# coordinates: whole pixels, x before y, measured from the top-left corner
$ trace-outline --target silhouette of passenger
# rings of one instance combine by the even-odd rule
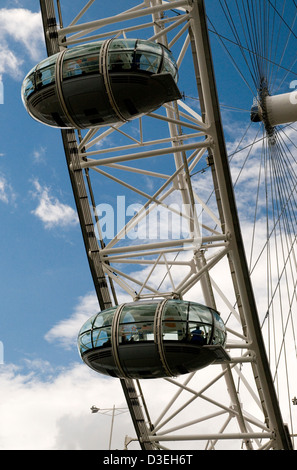
[[[191,343],[196,344],[202,345],[206,343],[205,342],[204,332],[201,330],[199,325],[197,325],[195,331],[194,329],[191,333]]]
[[[112,65],[112,72],[118,72],[123,70],[124,63],[122,59],[120,53],[113,62]]]

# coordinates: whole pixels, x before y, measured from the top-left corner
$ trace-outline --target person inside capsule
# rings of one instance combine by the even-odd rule
[[[204,332],[201,328],[200,325],[197,325],[195,329],[192,331],[191,332],[191,337],[190,342],[193,344],[202,345],[206,344],[206,338]]]

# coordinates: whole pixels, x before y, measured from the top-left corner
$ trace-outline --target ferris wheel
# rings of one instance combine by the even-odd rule
[[[100,309],[77,333],[81,359],[96,371],[121,382],[140,447],[144,449],[293,449],[296,432],[294,421],[297,388],[296,369],[296,133],[297,109],[296,36],[297,7],[295,2],[248,0],[151,0],[129,2],[129,7],[105,18],[96,0],[87,1],[69,24],[64,24],[63,0],[40,0],[48,57],[29,72],[23,83],[22,94],[25,106],[33,118],[61,130],[65,154],[84,241]],[[155,393],[149,392],[153,381]]]

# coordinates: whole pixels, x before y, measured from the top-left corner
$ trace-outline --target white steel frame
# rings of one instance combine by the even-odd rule
[[[138,133],[128,125],[121,123],[110,127],[89,129],[85,132],[64,131],[63,138],[71,178],[78,171],[85,174],[86,195],[80,196],[73,185],[76,202],[87,196],[93,212],[92,219],[99,236],[98,244],[90,246],[85,238],[89,261],[102,272],[93,276],[101,308],[109,307],[113,293],[117,304],[117,293],[132,300],[163,298],[188,299],[195,291],[195,296],[209,306],[219,309],[227,325],[228,339],[227,349],[231,357],[230,363],[210,366],[211,374],[200,372],[178,379],[168,377],[160,387],[160,403],[166,401],[167,391],[163,387],[169,385],[174,391],[157,418],[143,394],[146,384],[134,383],[133,394],[137,393],[139,412],[141,407],[141,426],[137,424],[136,413],[131,412],[139,442],[143,448],[164,448],[164,443],[173,442],[179,447],[183,441],[188,443],[204,441],[206,448],[214,448],[218,441],[230,441],[240,448],[242,444],[248,449],[286,449],[291,447],[278,405],[261,334],[256,306],[246,263],[224,142],[206,25],[203,0],[146,0],[127,11],[115,12],[115,16],[99,19],[86,23],[78,23],[97,0],[90,0],[69,26],[62,25],[61,9],[64,0],[57,1],[60,24],[55,42],[59,50],[81,43],[115,36],[134,37],[140,34],[147,39],[161,42],[174,50],[181,72],[187,52],[192,55],[193,79],[197,84],[202,112],[201,116],[182,100],[166,104],[160,109],[138,120]],[[94,198],[106,180],[117,184],[146,201],[136,215],[107,243],[99,237],[102,232]],[[127,235],[161,208],[188,222],[189,236],[185,238],[127,243]],[[217,206],[208,204],[204,193],[200,194],[190,175],[197,171],[203,171],[206,161],[212,176],[211,183],[216,195]],[[131,183],[128,176],[132,174],[149,178],[154,189],[148,190]],[[167,123],[167,132],[159,139],[150,131],[152,122],[157,127]],[[227,292],[225,275],[222,284],[212,273],[222,265],[229,282]],[[195,419],[179,418],[192,404],[196,404]],[[169,160],[167,172],[146,163]],[[130,411],[132,398],[127,390],[133,381],[122,381]],[[213,396],[209,391],[219,383],[224,393]],[[212,432],[199,430],[199,425],[209,421]],[[181,209],[169,204],[177,193]],[[204,414],[200,401],[214,408]],[[237,388],[238,381],[244,386],[245,394],[241,397]],[[44,16],[46,38],[51,27]],[[174,407],[183,394],[187,394],[183,404]],[[116,137],[120,143],[115,145],[105,144]],[[203,211],[202,224],[197,208]],[[167,427],[177,416],[178,422]],[[87,230],[81,218],[83,233]],[[72,144],[76,151],[68,151]]]

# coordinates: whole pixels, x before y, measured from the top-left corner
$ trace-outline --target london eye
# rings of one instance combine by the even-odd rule
[[[87,256],[98,301],[98,312],[77,332],[80,357],[91,368],[121,383],[134,426],[136,439],[141,449],[294,449],[296,432],[293,416],[296,392],[296,204],[297,38],[296,34],[297,8],[295,1],[229,0],[152,0],[125,2],[121,10],[106,18],[95,0],[86,1],[72,19],[64,11],[64,0],[40,0],[48,56],[28,72],[22,86],[22,97],[27,110],[33,118],[60,131]],[[107,198],[117,212],[116,221],[108,214]],[[156,392],[153,397],[146,390],[153,380]]]

